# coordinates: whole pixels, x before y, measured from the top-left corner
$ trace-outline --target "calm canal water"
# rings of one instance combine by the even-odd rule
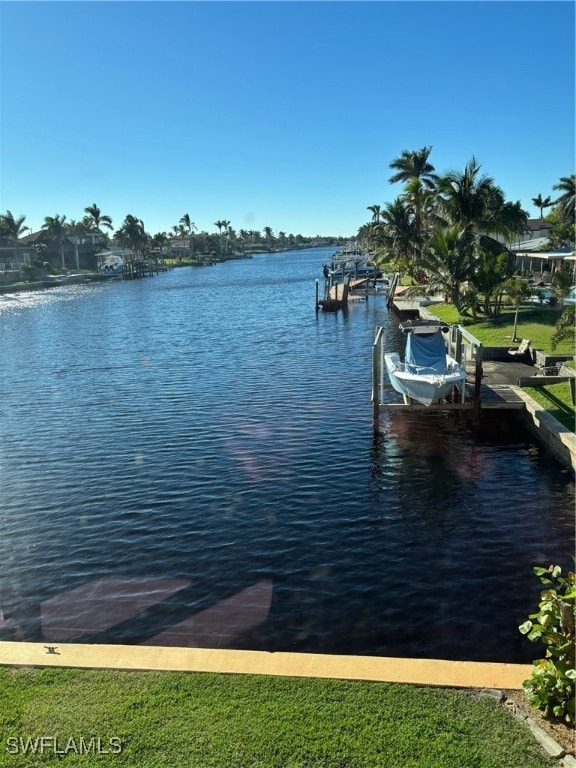
[[[574,545],[572,477],[547,456],[512,419],[488,418],[482,431],[473,435],[468,415],[400,414],[384,418],[381,436],[373,437],[370,406],[371,350],[375,324],[387,327],[392,348],[401,344],[382,297],[371,297],[344,314],[314,313],[314,281],[332,251],[313,249],[295,253],[268,255],[202,268],[182,268],[146,280],[78,286],[0,298],[1,390],[0,637],[60,642],[175,643],[171,628],[180,628],[182,645],[212,645],[216,635],[227,647],[503,661],[530,661],[535,650],[516,628],[536,608],[539,586],[532,574],[533,565],[557,562],[569,568]]]

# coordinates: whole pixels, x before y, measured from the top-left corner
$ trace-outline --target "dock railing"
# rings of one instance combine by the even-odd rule
[[[463,326],[458,324],[450,327],[448,343],[448,351],[464,369],[468,370],[467,366],[469,362],[474,362],[474,386],[472,398],[473,406],[473,420],[475,424],[479,423],[481,403],[481,382],[483,374],[483,345],[480,341],[466,330]]]
[[[393,276],[388,286],[386,302],[389,309],[393,303],[396,289],[400,281],[400,273],[396,272]]]
[[[375,330],[375,337],[372,352],[372,393],[373,415],[375,425],[379,417],[380,405],[384,400],[383,394],[384,390],[384,351],[386,336],[384,328],[378,325]]]

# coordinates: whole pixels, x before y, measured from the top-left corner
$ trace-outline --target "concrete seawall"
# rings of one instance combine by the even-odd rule
[[[518,395],[525,403],[525,408],[522,412],[522,419],[541,444],[545,446],[560,462],[564,466],[576,473],[576,434],[568,429],[556,419],[519,387],[515,387]]]

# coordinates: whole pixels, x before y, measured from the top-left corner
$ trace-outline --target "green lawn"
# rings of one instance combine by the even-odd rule
[[[565,340],[558,345],[557,349],[552,352],[551,345],[551,339],[562,310],[557,308],[541,307],[537,305],[529,305],[520,308],[517,332],[517,338],[527,338],[531,339],[533,347],[554,354],[575,354],[576,346],[574,338]],[[483,318],[479,323],[473,323],[472,318],[462,318],[453,305],[439,304],[427,308],[438,318],[449,323],[461,323],[473,335],[486,346],[512,346],[512,336],[515,310],[510,307],[505,308],[501,315],[491,318]]]
[[[377,683],[189,673],[0,668],[0,767],[29,768],[46,765],[83,766],[130,766],[136,768],[393,768],[545,768],[556,764],[545,756],[528,730],[494,700],[471,692]],[[21,740],[42,738],[51,739],[33,754],[30,746],[25,758]]]
[[[524,391],[551,414],[555,418],[571,431],[575,431],[576,423],[576,411],[572,403],[569,382],[564,381],[539,387],[525,387]]]

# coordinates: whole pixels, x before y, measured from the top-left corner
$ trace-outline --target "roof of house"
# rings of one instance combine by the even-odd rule
[[[529,219],[527,223],[528,228],[531,232],[541,230],[551,230],[551,223],[542,218],[537,219]]]
[[[31,245],[40,242],[46,242],[51,238],[49,238],[47,230],[41,230],[19,238],[19,242],[23,244],[27,244]]]

